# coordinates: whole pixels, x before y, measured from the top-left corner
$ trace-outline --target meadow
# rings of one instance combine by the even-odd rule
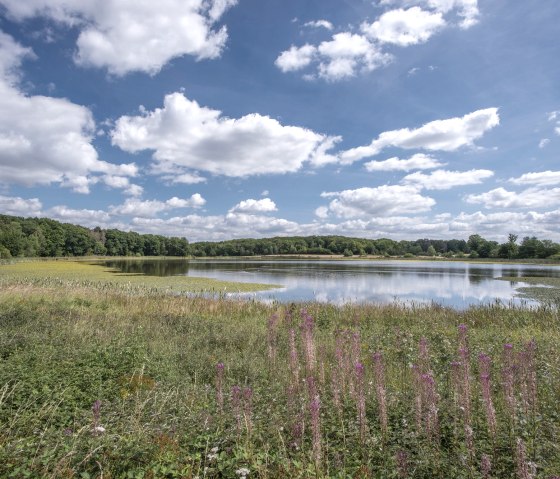
[[[560,476],[560,354],[560,319],[557,307],[544,304],[538,308],[506,307],[498,303],[459,311],[434,304],[427,306],[358,304],[342,306],[314,303],[270,304],[223,297],[222,290],[232,285],[209,283],[175,284],[186,279],[101,276],[82,280],[84,271],[47,262],[0,267],[0,477],[15,478],[426,478],[554,478]],[[178,294],[189,290],[213,292],[210,296]]]

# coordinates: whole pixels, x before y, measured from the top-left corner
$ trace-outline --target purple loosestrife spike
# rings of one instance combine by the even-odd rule
[[[224,365],[221,362],[216,365],[216,397],[220,413],[224,412],[223,411],[223,404],[224,400],[223,389]]]
[[[486,454],[483,454],[481,460],[481,471],[483,479],[490,479],[490,473],[492,468],[491,461],[490,457]]]
[[[313,451],[313,457],[316,465],[319,466],[321,462],[321,458],[322,454],[321,449],[320,416],[320,409],[321,405],[319,396],[317,395],[311,400],[309,405],[311,418],[312,437]]]
[[[304,309],[302,312],[303,321],[302,328],[302,336],[303,346],[306,362],[308,372],[312,372],[315,370],[316,362],[316,358],[314,336],[314,322],[313,317],[308,314]]]
[[[504,344],[503,357],[502,382],[505,400],[506,405],[511,418],[515,420],[516,407],[516,403],[514,389],[514,375],[513,352],[513,346],[510,344]]]
[[[480,379],[483,398],[485,409],[486,417],[490,434],[493,439],[496,435],[497,423],[496,416],[491,393],[490,371],[491,367],[491,358],[485,354],[480,354],[479,359]]]
[[[289,334],[290,363],[290,367],[292,375],[292,384],[295,388],[297,390],[299,386],[299,365],[298,352],[296,344],[296,334],[294,329],[290,329]]]
[[[516,463],[517,479],[533,479],[535,475],[531,474],[529,465],[527,461],[525,444],[521,438],[516,438],[516,453],[515,455]]]
[[[366,422],[366,410],[365,387],[365,370],[364,365],[360,362],[355,363],[356,389],[356,401],[360,431],[360,439],[362,444],[365,443],[367,423]]]
[[[413,364],[412,367],[414,389],[415,391],[414,407],[415,413],[415,419],[417,432],[420,433],[423,429],[423,395],[424,397],[423,389],[422,376],[419,365]]]
[[[375,352],[372,357],[374,365],[374,367],[376,394],[379,410],[379,418],[382,430],[386,435],[388,426],[387,401],[386,396],[385,375],[382,352]]]
[[[437,393],[435,381],[431,374],[424,374],[421,376],[423,387],[423,396],[422,401],[425,406],[424,415],[425,432],[427,437],[432,440],[435,444],[439,444],[439,431],[438,408],[439,397]]]
[[[397,473],[398,478],[405,479],[409,477],[408,472],[408,454],[402,450],[397,451],[395,459],[396,459]]]

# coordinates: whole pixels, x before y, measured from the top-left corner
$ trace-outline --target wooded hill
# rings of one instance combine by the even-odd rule
[[[377,239],[365,239],[336,236],[279,237],[259,239],[241,239],[217,242],[199,242],[191,244],[184,238],[121,231],[116,229],[87,228],[44,218],[28,218],[0,215],[0,258],[21,257],[47,257],[96,255],[119,256],[246,256],[277,255],[333,255],[356,256],[369,255],[410,257],[419,256],[467,257],[476,258],[542,259],[547,258],[560,259],[560,244],[547,240],[541,240],[534,237],[526,237],[518,244],[518,235],[510,234],[505,244],[487,240],[477,234],[471,235],[468,240],[456,239],[447,240],[421,239],[410,241],[405,240],[397,241],[385,238]]]

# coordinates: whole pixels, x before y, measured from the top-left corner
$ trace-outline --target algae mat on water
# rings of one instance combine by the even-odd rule
[[[135,274],[121,273],[114,269],[108,268],[103,265],[82,261],[59,259],[60,260],[30,261],[23,261],[0,266],[0,281],[5,282],[17,281],[66,282],[87,285],[95,284],[99,285],[108,284],[115,286],[149,289],[161,291],[224,294],[228,293],[251,292],[271,289],[279,287],[278,285],[221,281],[208,278],[181,276],[162,277],[148,276],[141,274]]]

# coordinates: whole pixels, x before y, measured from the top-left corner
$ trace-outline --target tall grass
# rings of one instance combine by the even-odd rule
[[[46,280],[27,282],[6,280],[0,295],[0,477],[211,478],[223,477],[312,478],[549,478],[560,475],[560,371],[558,310],[550,307],[527,309],[489,305],[460,312],[435,305],[419,307],[364,305],[336,306],[316,303],[281,305],[219,298],[171,296],[152,289],[75,282],[60,284]]]

